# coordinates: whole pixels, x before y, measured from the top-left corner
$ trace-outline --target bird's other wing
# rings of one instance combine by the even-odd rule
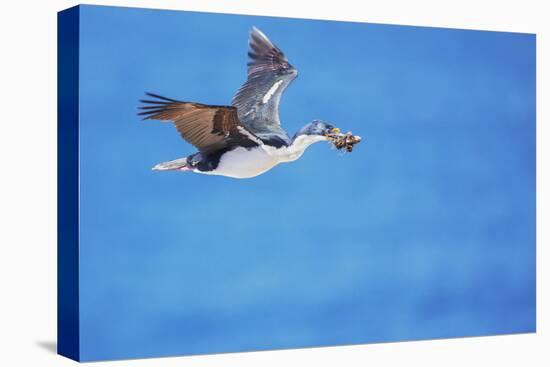
[[[260,136],[264,134],[286,134],[280,125],[279,114],[279,102],[284,91],[297,75],[297,71],[288,61],[281,50],[276,46],[258,29],[253,27],[249,36],[249,57],[247,81],[242,85],[233,98],[232,103],[237,109],[239,118],[242,124],[252,132]]]
[[[153,99],[139,101],[145,104],[139,108],[143,111],[137,114],[147,119],[173,122],[180,135],[188,142],[193,145],[201,152],[209,152],[235,145],[250,147],[258,146],[262,141],[240,124],[237,114],[237,109],[232,106],[219,106],[179,101],[150,93],[146,94]]]

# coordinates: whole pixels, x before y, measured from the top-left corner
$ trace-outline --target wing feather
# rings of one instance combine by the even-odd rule
[[[279,110],[280,99],[287,86],[297,77],[297,71],[289,62],[281,50],[276,46],[258,29],[253,27],[249,36],[249,57],[247,81],[242,85],[233,98],[232,105],[236,107],[239,119],[248,130],[259,136],[264,135],[277,135],[286,136],[286,132],[280,127]]]
[[[143,111],[137,114],[147,119],[166,121],[172,121],[180,134],[183,138],[202,152],[209,152],[233,145],[239,145],[247,147],[257,146],[261,141],[253,134],[240,124],[236,107],[208,105],[198,103],[179,101],[150,93],[146,94],[155,100],[140,100],[146,104],[139,108]]]

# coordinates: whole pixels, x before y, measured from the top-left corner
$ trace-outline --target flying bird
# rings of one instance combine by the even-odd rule
[[[333,141],[342,135],[339,129],[327,123],[316,120],[304,126],[291,138],[282,127],[279,117],[279,106],[281,97],[286,89],[296,77],[298,72],[289,62],[281,50],[276,46],[258,29],[253,27],[249,35],[249,57],[247,79],[234,96],[230,106],[186,102],[147,93],[150,99],[142,100],[143,105],[139,114],[148,119],[173,122],[181,137],[197,148],[198,152],[183,158],[157,164],[153,169],[161,171],[171,170],[188,171],[204,174],[225,176],[235,178],[249,178],[262,174],[280,163],[296,161],[311,144],[322,141]]]

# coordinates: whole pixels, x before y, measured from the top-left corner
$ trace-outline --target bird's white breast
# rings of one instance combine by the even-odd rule
[[[265,172],[274,166],[279,163],[277,159],[264,150],[262,146],[249,149],[243,147],[239,147],[226,153],[222,156],[216,169],[208,172],[202,172],[200,173],[215,175],[221,175],[236,178],[248,178],[253,177]]]
[[[308,146],[316,142],[326,140],[326,138],[319,136],[304,136],[295,140],[292,145],[278,148],[262,144],[260,146],[249,149],[243,147],[239,147],[224,154],[222,156],[216,169],[209,171],[200,172],[198,170],[194,172],[212,175],[219,175],[237,178],[248,178],[257,176],[267,171],[280,163],[293,161],[299,158]]]
[[[276,148],[268,146],[264,146],[264,148],[269,154],[277,159],[279,163],[284,162],[291,162],[296,160],[302,156],[302,155],[309,146],[314,143],[327,140],[324,136],[314,135],[303,135],[305,136],[300,136],[294,140],[290,146],[280,147],[282,148]]]

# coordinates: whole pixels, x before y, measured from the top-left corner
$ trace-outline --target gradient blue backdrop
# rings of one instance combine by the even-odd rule
[[[81,356],[83,360],[124,358],[528,332],[535,331],[535,35],[151,10],[85,6],[81,7],[80,109],[81,254],[80,265]],[[240,180],[183,173],[150,171],[154,164],[191,154],[194,148],[182,141],[171,124],[137,119],[136,108],[146,90],[182,100],[225,105],[246,77],[247,32],[253,25],[259,27],[282,49],[301,73],[283,97],[281,119],[291,134],[310,120],[322,119],[366,138],[353,153],[342,156],[322,143],[312,146],[298,162],[282,165],[254,179]]]

